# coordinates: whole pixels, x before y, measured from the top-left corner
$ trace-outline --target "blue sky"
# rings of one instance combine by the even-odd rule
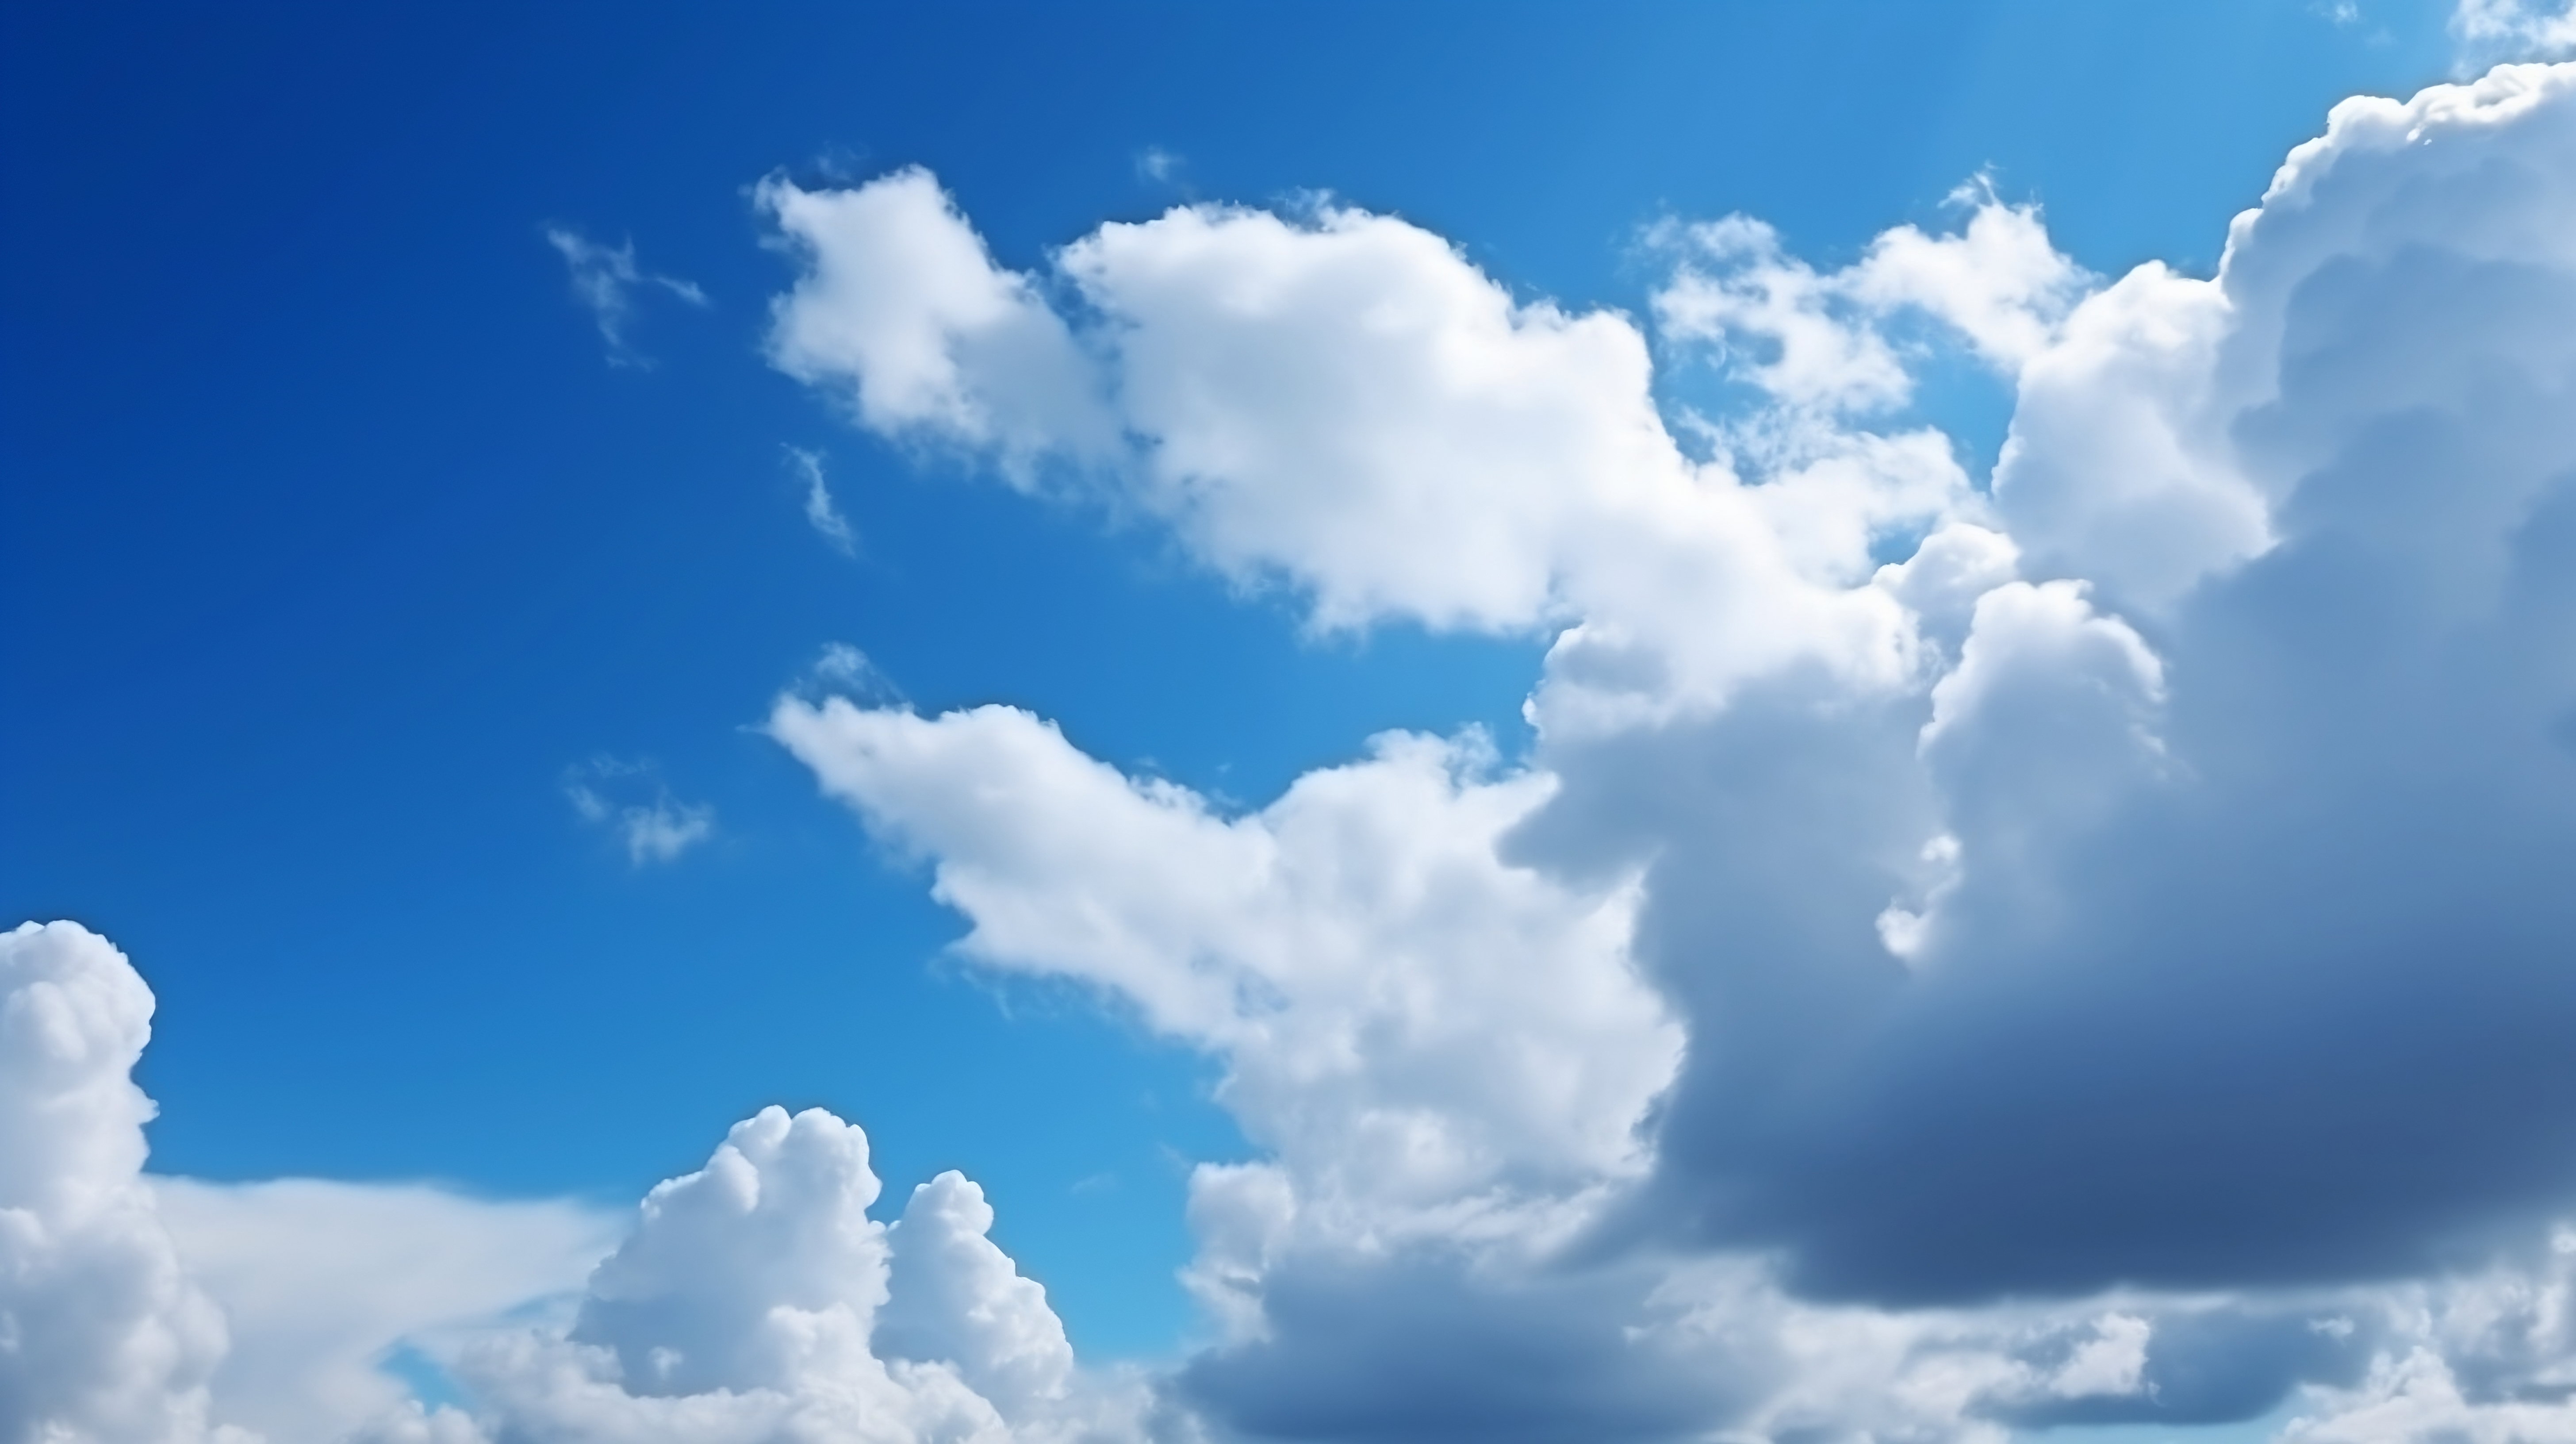
[[[1058,436],[1026,467],[973,424],[859,407],[882,363],[783,360],[778,336],[830,254],[790,231],[779,195],[842,196],[911,167],[1089,356],[1162,324],[1086,237],[1169,213],[1385,216],[1440,239],[1515,302],[1634,317],[1655,362],[1650,390],[1693,459],[1762,457],[1759,421],[1878,436],[1943,427],[1969,490],[1870,539],[1883,562],[1976,510],[2008,425],[2040,436],[2055,375],[1959,321],[1938,343],[1874,315],[1864,282],[1817,304],[1919,372],[1900,401],[1787,401],[1741,287],[1856,268],[1891,228],[1960,234],[1972,214],[2039,220],[2067,278],[2043,323],[2146,261],[2210,279],[2236,216],[2347,95],[2406,96],[2466,72],[2462,18],[2440,4],[2103,4],[780,7],[12,12],[0,50],[11,209],[0,335],[0,616],[11,694],[0,729],[0,914],[78,920],[130,955],[159,1004],[137,1081],[156,1101],[151,1170],[220,1186],[289,1176],[617,1211],[772,1102],[862,1124],[890,1204],[955,1168],[994,1200],[993,1240],[1035,1280],[1083,1359],[1175,1362],[1223,1332],[1178,1273],[1212,1257],[1203,1166],[1297,1157],[1308,1126],[1229,1032],[1046,942],[996,942],[1023,901],[1004,843],[894,793],[947,764],[881,718],[1004,704],[1058,727],[1070,753],[1199,795],[1205,819],[1244,819],[1389,731],[1490,737],[1495,757],[1436,767],[1564,779],[1505,860],[1577,881],[1641,867],[1635,965],[1690,1038],[1634,1208],[1659,1248],[1772,1251],[1811,1296],[1881,1306],[2411,1277],[2466,1234],[2538,1218],[2551,1189],[2462,1146],[2462,1199],[2361,1216],[2288,1278],[2229,1273],[2278,1236],[2231,1220],[2028,1233],[2184,1176],[2109,1144],[2052,1182],[2039,1145],[1959,1143],[1979,1172],[1895,1225],[1832,1201],[1914,1158],[1890,1138],[1970,1139],[2020,1104],[1921,1120],[1894,1102],[1918,1065],[1963,1100],[2023,1095],[1957,1056],[2050,1057],[2103,1015],[2176,1018],[2169,1047],[2233,1057],[2202,996],[2122,991],[2155,969],[2096,939],[2113,982],[2058,1011],[1953,998],[1876,1024],[1883,1048],[1826,1100],[1763,1073],[1764,1038],[1808,1043],[1807,982],[1688,971],[1708,935],[1791,952],[1801,925],[1755,906],[1761,862],[1684,819],[1814,814],[1728,768],[1830,771],[1898,813],[1830,846],[1877,858],[1939,806],[1971,848],[1966,891],[1925,851],[1909,914],[1998,929],[2043,907],[1975,872],[1983,778],[2083,730],[2047,701],[1986,741],[1936,722],[1988,695],[1954,643],[1888,715],[1931,780],[1897,777],[1877,741],[1768,753],[1760,703],[1674,700],[1651,748],[1524,716],[1535,684],[1586,686],[1550,642],[1613,608],[1576,594],[1487,626],[1163,491],[1084,479],[1181,453],[1136,352],[1104,374],[1137,459],[1102,461]],[[2141,718],[2227,796],[2289,799],[2210,835],[2299,850],[2351,800],[2351,774],[2247,764],[2246,714],[2333,724],[2422,679],[2288,686],[2250,658],[2325,647],[2264,597],[2345,597],[2333,550],[2241,548],[2179,580],[2045,518],[2011,530],[2040,588],[2025,614]],[[2502,958],[2556,914],[2392,844],[2314,869],[2428,901],[2383,923],[2392,956],[2428,946],[2427,917],[2491,917]],[[2190,806],[2064,845],[2138,885],[2076,892],[2104,919],[2217,896]],[[1269,1414],[1261,1371],[1339,1378],[1295,1344],[1198,1356],[1181,1394],[1255,1435],[1371,1438],[1363,1414]],[[2556,821],[2498,821],[2428,781],[2417,819],[2499,837],[2501,876],[2555,854]],[[2311,1154],[2250,1127],[2210,1145],[2268,1180],[2342,1168],[2337,1120]],[[2414,1055],[2436,1072],[2539,975],[2499,962],[2506,980]],[[2307,445],[2299,398],[2340,387],[2324,350],[2285,361],[2275,450]],[[2476,696],[2535,696],[2522,620],[2495,632]],[[1278,1284],[1272,1308],[1330,1311],[1362,1285],[1324,1265]],[[2316,287],[2283,312],[2358,355],[2407,341],[2320,320]],[[808,732],[782,701],[840,690],[860,731]],[[2071,743],[2050,799],[2127,766]],[[2075,1068],[2064,1086],[2116,1110],[2141,1103],[2112,1072]],[[2242,901],[2245,938],[2298,932],[2313,912]],[[2320,1043],[2312,1077],[2367,1095],[2360,1057]],[[1770,253],[1689,228],[1740,213],[1775,229]],[[2036,1201],[1995,1224],[1926,1222],[1998,1193]],[[628,845],[627,809],[684,829],[664,857]],[[2508,328],[2514,306],[2422,281],[2423,293]],[[2360,1010],[2405,1008],[2416,977],[2395,962]],[[2297,1092],[2252,1064],[2211,1075],[2276,1102]],[[2272,495],[2271,538],[2329,514]],[[1995,974],[2055,997],[2007,939]],[[616,251],[612,314],[577,290]],[[2564,440],[2509,406],[2477,428]],[[1339,585],[1398,600],[1326,617]],[[834,645],[865,654],[868,675],[816,668]],[[2186,936],[2172,956],[2224,958],[2231,943]],[[819,484],[847,537],[813,524]]]

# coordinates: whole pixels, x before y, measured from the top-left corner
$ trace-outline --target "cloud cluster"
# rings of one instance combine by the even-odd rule
[[[9,1362],[41,1367],[0,1377],[0,1438],[65,1441],[259,1438],[207,1417],[257,1421],[270,1440],[483,1444],[487,1441],[1062,1441],[1469,1437],[1504,1440],[1700,1437],[1715,1423],[1737,1438],[2000,1439],[2017,1427],[2238,1418],[2272,1409],[2293,1377],[2310,1383],[2287,1437],[2323,1441],[2541,1440],[2568,1437],[2576,1236],[2450,1279],[2268,1299],[2143,1297],[1902,1312],[1798,1300],[1760,1262],[1720,1257],[1501,1269],[1469,1229],[1272,1257],[1250,1323],[1166,1381],[1080,1369],[1044,1296],[988,1239],[994,1213],[974,1184],[951,1172],[920,1186],[890,1227],[867,1216],[879,1193],[861,1133],[827,1113],[768,1110],[736,1127],[702,1170],[657,1187],[604,1263],[605,1219],[554,1205],[480,1205],[427,1190],[300,1182],[234,1186],[138,1179],[131,1066],[151,997],[118,953],[72,924],[11,933],[6,1016],[46,1026],[45,1080],[6,1079],[13,1199],[107,1190],[119,1205],[106,1242],[58,1229],[51,1259],[27,1251],[23,1216],[0,1288]],[[392,1380],[370,1368],[397,1341],[440,1360],[460,1403],[396,1402]],[[1291,1186],[1287,1170],[1220,1170],[1200,1204]],[[533,1327],[493,1321],[587,1272],[588,1283]],[[164,1347],[174,1319],[190,1320],[197,1346],[182,1368]],[[209,1292],[239,1326],[228,1358]],[[116,1288],[140,1257],[156,1288]],[[1212,1249],[1223,1245],[1223,1221],[1203,1214]]]
[[[952,1172],[919,1187],[892,1226],[867,1217],[879,1191],[861,1132],[826,1113],[767,1110],[735,1127],[704,1169],[656,1188],[629,1229],[572,1204],[481,1202],[423,1186],[285,1180],[241,1186],[145,1177],[142,1126],[153,1110],[130,1076],[147,1038],[153,995],[118,951],[77,924],[55,923],[0,934],[0,1440],[26,1444],[320,1444],[347,1439],[473,1444],[483,1441],[881,1441],[885,1444],[1058,1444],[1143,1437],[1156,1404],[1138,1377],[1080,1370],[1046,1297],[988,1238],[994,1215],[975,1184]],[[400,1350],[443,1368],[462,1401],[426,1408],[381,1367]]]
[[[1958,231],[1892,230],[1843,271],[1818,272],[1743,217],[1656,234],[1675,266],[1651,313],[1673,365],[1712,364],[1754,399],[1697,427],[1714,454],[1694,460],[1653,399],[1653,349],[1635,320],[1517,300],[1437,237],[1384,215],[1193,206],[1077,239],[1040,275],[1005,270],[924,172],[823,193],[771,182],[762,198],[807,270],[776,308],[773,356],[882,433],[984,457],[1021,488],[1083,492],[1156,520],[1215,572],[1299,595],[1322,630],[1390,623],[1552,635],[1524,763],[1460,762],[1475,744],[1400,736],[1243,817],[1080,756],[1038,718],[782,701],[771,730],[884,837],[928,859],[980,962],[1081,980],[1225,1062],[1225,1100],[1271,1157],[1198,1175],[1194,1279],[1232,1331],[1174,1385],[1219,1421],[1290,1437],[1656,1437],[1702,1430],[1968,1438],[2020,1423],[2251,1418],[2308,1386],[2317,1437],[2544,1430],[2566,1352],[2504,1350],[2474,1324],[2518,1296],[2549,1339],[2557,1265],[2516,1254],[2576,1200],[2565,865],[2576,849],[2576,297],[2576,68],[2516,66],[2404,101],[2352,100],[2289,159],[2208,280],[2150,265],[2105,285],[2053,251],[2035,212],[1971,190]],[[1950,354],[1990,367],[2016,388],[2014,425],[1989,489],[1971,485],[1946,436],[1901,418],[1921,365]],[[1832,1386],[1850,1358],[1874,1358],[1867,1394]],[[2389,1277],[2448,1300],[2398,1304]]]
[[[1716,1059],[1676,1088],[1658,1191],[1701,1237],[1790,1248],[1811,1287],[1889,1298],[2145,1283],[2197,1287],[2419,1271],[2540,1223],[2576,1190],[2576,1158],[2559,1143],[2576,1078],[2552,1038],[2576,1019],[2558,976],[2569,894],[2543,880],[2576,841],[2576,761],[2564,739],[2576,686],[2566,649],[2576,475],[2576,70],[2510,69],[2407,102],[2349,101],[2285,166],[2259,209],[2239,218],[2215,280],[2142,271],[2077,307],[2058,349],[2030,360],[1993,502],[2030,575],[1980,598],[1957,665],[1932,686],[1911,748],[1945,873],[1928,884],[1908,968],[1850,980],[1830,996],[1711,969],[1704,960],[1761,912],[1672,917],[1653,944],[1660,971],[1709,994],[1693,1012],[1695,1044],[1713,1027],[1806,1029],[1798,1050],[1748,1069]],[[2177,514],[2219,496],[2260,518],[2259,542],[2222,533],[2080,519],[2106,495],[2127,515]],[[1664,867],[1731,844],[1680,818],[1661,834]],[[2118,406],[2130,430],[2062,424]],[[1594,748],[1580,768],[1625,763]]]
[[[493,1325],[501,1294],[568,1288],[596,1221],[421,1196],[145,1185],[135,1061],[152,1001],[121,955],[78,927],[20,928],[0,951],[0,1439],[201,1440],[233,1417],[284,1434],[381,1398],[380,1349],[404,1341],[445,1368],[458,1402],[379,1412],[366,1437],[426,1444],[859,1440],[1999,1440],[2039,1427],[2259,1419],[2317,1442],[2576,1439],[2575,1207],[2576,888],[2576,66],[2512,66],[2404,101],[2348,101],[2233,227],[2217,274],[2091,277],[2052,248],[2038,214],[1972,187],[1954,231],[1891,230],[1839,271],[1810,266],[1745,217],[1658,229],[1671,272],[1644,320],[1517,298],[1428,231],[1369,212],[1188,206],[1078,238],[1037,273],[1005,269],[929,174],[758,193],[801,273],[774,307],[771,358],[880,434],[1153,522],[1216,574],[1298,597],[1318,631],[1393,624],[1549,637],[1528,757],[1501,759],[1483,738],[1390,734],[1248,811],[1083,756],[1051,722],[1005,706],[936,715],[820,693],[868,674],[844,647],[772,710],[767,729],[888,846],[924,862],[981,967],[1066,982],[1210,1057],[1258,1159],[1196,1169],[1189,1198],[1207,1346],[1156,1377],[1080,1368],[1042,1291],[995,1246],[983,1193],[943,1174],[883,1224],[864,1136],[829,1113],[764,1111],[647,1199],[623,1240],[554,1311]],[[472,1259],[308,1345],[315,1412],[225,1403],[224,1305],[253,1380],[316,1309],[262,1305],[259,1240],[319,1217],[443,1231]],[[2017,408],[1989,486],[1907,407],[1925,367],[1957,360],[2003,377]],[[1734,409],[1685,417],[1658,405],[1656,366],[1711,368]],[[603,823],[621,814],[592,771],[566,784]]]

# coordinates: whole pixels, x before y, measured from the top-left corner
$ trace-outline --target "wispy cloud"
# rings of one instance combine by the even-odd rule
[[[846,555],[856,555],[856,538],[854,529],[838,508],[827,483],[821,456],[817,453],[790,446],[785,449],[791,465],[805,481],[804,511],[807,520],[835,549]]]
[[[1140,180],[1160,184],[1169,184],[1177,179],[1185,163],[1183,156],[1159,146],[1147,146],[1136,154],[1134,161],[1135,172]]]
[[[791,694],[818,704],[836,698],[875,708],[910,709],[911,703],[899,686],[862,650],[845,642],[827,642],[809,668],[790,687]]]
[[[714,810],[711,805],[680,803],[662,781],[654,763],[599,756],[567,770],[563,785],[566,796],[583,820],[613,828],[623,843],[634,866],[671,862],[714,835]]]
[[[2565,0],[2554,5],[2545,0],[2458,0],[2450,25],[2463,50],[2462,60],[2472,66],[2513,59],[2548,59],[2576,55],[2576,0]]]
[[[635,349],[628,337],[636,308],[634,294],[638,288],[657,288],[701,309],[711,304],[702,289],[691,281],[644,271],[638,264],[631,239],[613,248],[590,240],[571,228],[548,224],[543,235],[566,262],[574,295],[590,310],[606,345],[610,365],[649,367],[652,360]]]

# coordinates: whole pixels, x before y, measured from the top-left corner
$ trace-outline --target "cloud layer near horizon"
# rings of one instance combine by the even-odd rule
[[[802,270],[776,308],[772,356],[879,434],[976,456],[1013,486],[1149,517],[1215,573],[1297,597],[1317,630],[1401,625],[1551,637],[1524,760],[1475,739],[1390,735],[1243,814],[1083,755],[1045,718],[783,697],[769,730],[882,840],[926,862],[980,966],[1073,981],[1213,1059],[1259,1161],[1198,1168],[1190,1202],[1209,1346],[1161,1375],[1083,1368],[1038,1287],[992,1244],[982,1191],[946,1174],[883,1224],[863,1134],[830,1114],[762,1112],[649,1198],[612,1254],[594,1218],[461,1202],[146,1185],[135,1063],[152,999],[121,954],[78,926],[21,927],[0,949],[0,1437],[124,1444],[357,1426],[225,1394],[226,1361],[278,1357],[222,1242],[320,1210],[448,1229],[490,1273],[339,1331],[330,1373],[383,1441],[1959,1439],[2054,1423],[2242,1421],[2290,1405],[2290,1436],[2325,1441],[2576,1439],[2576,1158],[2570,867],[2576,848],[2576,66],[2523,66],[2400,102],[2348,101],[2234,228],[2218,275],[2091,278],[2052,248],[2037,213],[1972,191],[1955,232],[1891,231],[1847,269],[1817,271],[1746,217],[1667,227],[1652,322],[1516,299],[1439,237],[1385,215],[1190,206],[1078,239],[1039,277],[1002,268],[933,177],[913,169],[845,190],[760,189]],[[1924,366],[1987,366],[2018,398],[1990,485],[1903,407]],[[1655,404],[1656,367],[1714,367],[1753,401],[1687,425]],[[405,1340],[446,1367],[457,1404],[395,1404],[371,1366]],[[495,1322],[509,1290],[565,1293],[556,1316]]]

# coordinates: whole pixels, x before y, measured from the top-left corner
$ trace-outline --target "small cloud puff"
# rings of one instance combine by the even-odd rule
[[[808,672],[811,692],[851,697],[871,704],[901,706],[905,700],[900,689],[862,650],[845,642],[827,642]]]
[[[611,826],[624,843],[631,863],[639,867],[652,863],[669,863],[715,834],[713,805],[680,803],[660,779],[656,765],[648,761],[626,761],[603,755],[567,769],[562,788],[578,815],[586,821]]]

